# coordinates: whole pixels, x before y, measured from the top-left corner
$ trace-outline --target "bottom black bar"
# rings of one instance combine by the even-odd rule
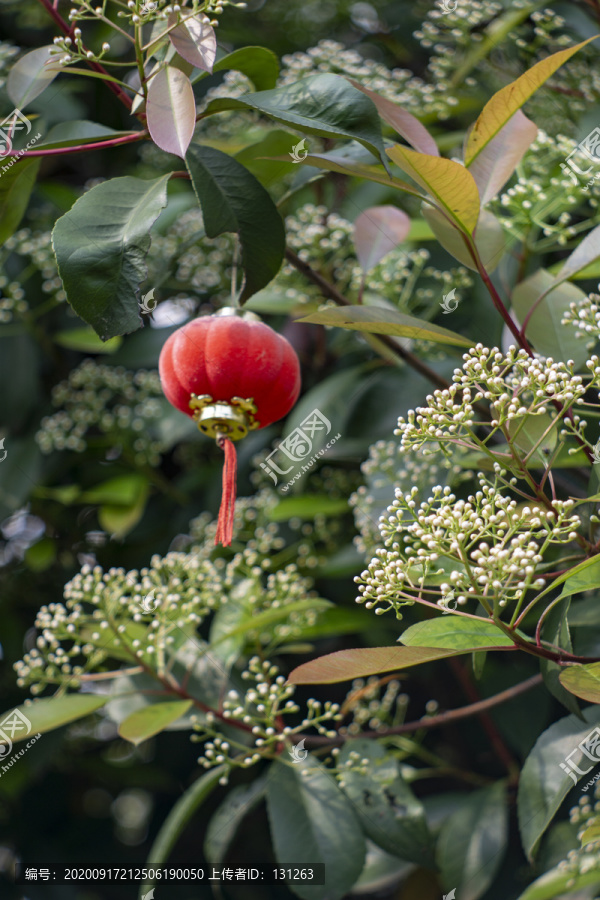
[[[33,865],[16,864],[15,885],[48,884],[133,884],[152,883],[158,886],[161,882],[180,883],[252,882],[267,885],[286,884],[325,885],[325,865],[321,863],[312,865],[300,865],[291,863],[281,866],[199,867],[151,866],[140,867],[102,866]]]

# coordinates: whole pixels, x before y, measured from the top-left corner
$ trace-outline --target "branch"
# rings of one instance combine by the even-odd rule
[[[324,736],[296,734],[289,737],[295,744],[304,739],[311,742],[315,745],[327,745],[334,746],[343,744],[354,737],[369,738],[380,738],[392,735],[406,734],[421,730],[441,726],[479,714],[487,710],[510,700],[524,693],[541,684],[543,679],[541,674],[536,674],[525,681],[484,700],[434,716],[430,716],[425,718],[390,728],[373,731],[363,731],[356,735],[344,734],[334,738],[328,738]]]
[[[73,35],[74,27],[69,25],[63,18],[53,4],[51,0],[39,0],[54,21],[65,35],[73,39]],[[131,112],[132,100],[121,87],[113,82],[105,81],[108,87],[126,107]],[[87,64],[96,72],[103,75],[109,75],[108,71],[99,63],[90,60],[86,60]]]
[[[285,255],[288,262],[292,265],[319,288],[324,297],[334,300],[339,306],[352,306],[351,302],[332,284],[325,279],[322,275],[305,262],[291,249],[286,249]],[[377,338],[416,371],[439,388],[444,389],[450,387],[448,382],[425,364],[416,356],[399,345],[387,335],[379,334]]]
[[[61,155],[76,152],[83,152],[96,149],[101,149],[133,142],[137,141],[148,135],[148,131],[142,130],[117,138],[112,139],[105,141],[72,146],[33,151],[15,151],[13,157],[18,154],[17,158],[26,157],[36,157],[56,155]],[[6,158],[10,158],[9,154]]]

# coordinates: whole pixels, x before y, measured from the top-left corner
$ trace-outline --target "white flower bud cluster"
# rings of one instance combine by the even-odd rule
[[[567,852],[565,859],[559,862],[556,867],[557,872],[564,876],[570,876],[564,887],[564,891],[573,891],[576,886],[576,880],[580,877],[596,871],[600,874],[600,840],[595,839]],[[570,822],[577,827],[577,841],[581,842],[587,829],[597,828],[600,823],[600,785],[596,784],[593,790],[593,798],[588,793],[581,797],[577,805],[571,808],[569,815]]]
[[[382,730],[402,722],[408,702],[408,695],[400,693],[401,683],[395,679],[390,680],[387,684],[382,684],[379,677],[370,677],[366,682],[362,679],[355,679],[352,683],[352,687],[344,703],[344,712],[352,714],[352,722],[340,728],[340,734],[359,735],[362,730]]]
[[[405,448],[418,447],[432,440],[444,444],[468,437],[475,424],[474,404],[483,400],[490,402],[493,418],[491,424],[493,430],[503,428],[513,420],[519,420],[526,415],[538,415],[555,412],[551,403],[556,401],[568,407],[581,401],[586,389],[582,377],[574,374],[573,362],[556,362],[550,358],[532,358],[523,350],[510,347],[505,355],[498,347],[490,349],[478,344],[463,356],[463,368],[454,370],[453,383],[448,389],[438,390],[427,397],[428,405],[409,412],[406,419],[401,416],[395,434],[401,435],[401,446]]]
[[[448,79],[444,78],[433,84],[428,84],[407,69],[388,69],[385,65],[362,56],[355,50],[347,50],[343,44],[330,40],[322,40],[315,46],[307,50],[284,56],[279,84],[289,84],[311,75],[329,72],[359,81],[362,85],[400,104],[405,108],[419,115],[433,114],[440,118],[448,118],[457,99],[449,95]]]
[[[166,268],[173,269],[173,282],[175,289],[209,297],[213,300],[226,300],[231,290],[231,267],[234,256],[234,241],[232,235],[223,235],[214,239],[203,237],[204,228],[201,210],[191,209],[180,215],[167,234],[153,236],[153,254],[149,261],[148,283],[153,283],[159,279]],[[152,143],[143,149],[142,157],[154,167],[162,166],[164,158]]]
[[[19,54],[20,50],[18,46],[13,45],[6,41],[0,41],[0,90],[5,84],[7,75],[15,60],[14,58]]]
[[[396,499],[381,520],[381,531],[386,548],[378,550],[368,569],[354,580],[360,585],[358,601],[379,613],[396,608],[428,593],[430,601],[446,606],[451,595],[463,607],[469,599],[485,599],[500,607],[520,598],[531,588],[542,588],[545,582],[536,575],[545,550],[552,544],[564,544],[576,540],[580,519],[571,513],[575,501],[554,501],[549,509],[533,506],[520,507],[514,499],[501,493],[496,484],[489,484],[483,474],[478,475],[480,490],[466,500],[458,499],[448,487],[437,486],[428,500],[417,504],[417,486],[408,493],[398,491]],[[505,472],[496,466],[497,478],[504,478]]]
[[[393,501],[396,490],[409,491],[412,486],[418,486],[419,496],[424,496],[437,484],[456,486],[463,480],[472,478],[470,471],[461,464],[462,451],[453,452],[452,458],[444,454],[436,442],[431,442],[425,450],[403,449],[398,441],[377,441],[370,447],[368,459],[360,467],[367,483],[360,486],[350,498],[350,504],[354,511],[355,523],[361,534],[354,541],[361,554],[372,556],[382,542],[378,519]]]
[[[84,453],[93,434],[109,435],[114,444],[127,445],[133,452],[137,464],[158,465],[162,445],[155,435],[162,412],[163,395],[157,371],[129,371],[124,368],[99,364],[91,359],[87,359],[70,373],[69,378],[55,386],[52,392],[52,403],[59,411],[43,419],[36,440],[44,454],[56,450],[71,450]]]
[[[130,571],[114,568],[105,572],[100,566],[86,566],[64,587],[64,602],[42,607],[35,622],[39,633],[36,644],[16,666],[19,686],[31,685],[32,693],[39,694],[48,684],[67,684],[76,689],[80,675],[106,669],[108,661],[137,660],[153,670],[158,659],[175,654],[181,644],[182,633],[199,644],[198,628],[206,618],[229,603],[245,615],[254,616],[268,610],[286,609],[301,600],[315,600],[314,606],[291,611],[269,627],[248,633],[247,639],[253,648],[258,644],[274,648],[296,639],[307,628],[316,624],[322,605],[312,588],[312,580],[301,575],[295,563],[276,569],[270,559],[285,547],[277,524],[267,521],[272,498],[260,497],[241,498],[236,505],[236,530],[243,548],[229,559],[215,555],[214,538],[216,525],[207,514],[194,522],[186,553],[177,548],[163,557],[154,556],[149,567]]]
[[[337,733],[330,726],[341,719],[339,704],[328,701],[323,704],[311,698],[307,700],[307,715],[294,727],[282,725],[283,717],[298,714],[301,708],[291,699],[295,692],[295,686],[288,683],[279,673],[279,667],[254,655],[249,661],[247,667],[241,674],[241,680],[251,682],[247,689],[230,689],[223,702],[223,719],[244,724],[253,737],[252,746],[229,737],[225,741],[218,734],[213,716],[195,725],[196,740],[205,740],[209,736],[215,739],[205,742],[204,753],[198,759],[198,763],[207,769],[224,764],[234,767],[248,768],[264,758],[275,754],[278,745],[295,734],[314,727],[320,735],[335,737]]]
[[[21,257],[18,263],[20,269],[29,273],[25,279],[17,280],[10,279],[4,270],[0,269],[0,323],[5,324],[23,316],[31,309],[27,297],[27,287],[30,280],[35,283],[33,297],[37,296],[39,291],[37,279],[41,277],[41,289],[43,294],[49,295],[56,303],[63,302],[66,298],[52,249],[51,232],[33,232],[28,228],[23,228],[7,239],[3,248],[15,257]],[[44,298],[43,303],[47,302]]]
[[[489,208],[500,220],[505,230],[515,237],[521,238],[525,229],[542,228],[543,239],[536,245],[539,251],[563,246],[579,233],[579,207],[586,205],[586,226],[592,228],[600,222],[598,199],[600,195],[600,182],[595,181],[588,189],[586,176],[577,176],[564,161],[577,148],[577,141],[563,134],[548,134],[541,129],[519,166],[521,175],[489,203]]]
[[[576,330],[574,335],[579,338],[589,338],[586,345],[588,349],[592,349],[600,337],[600,294],[591,294],[580,302],[572,302],[568,310],[564,314],[560,324],[573,326]]]
[[[127,571],[121,568],[112,568],[106,572],[99,566],[86,566],[64,587],[64,604],[51,604],[40,609],[35,624],[40,633],[34,648],[15,666],[20,687],[30,683],[32,693],[39,693],[46,685],[68,683],[72,687],[78,687],[78,675],[96,670],[106,660],[142,660],[150,664],[157,654],[173,652],[176,637],[180,637],[182,629],[193,635],[208,613],[222,604],[222,581],[214,563],[191,554],[171,553],[164,557],[153,557],[150,568]]]

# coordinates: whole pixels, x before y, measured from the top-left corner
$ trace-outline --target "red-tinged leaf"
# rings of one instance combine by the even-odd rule
[[[169,33],[169,39],[180,56],[197,68],[212,73],[217,51],[217,42],[214,29],[210,24],[210,19],[206,15],[202,14],[197,16],[190,16],[186,18]],[[177,20],[177,14],[170,14],[169,19],[169,25],[173,25]]]
[[[481,204],[484,205],[497,195],[512,174],[527,150],[537,135],[538,129],[519,109],[472,162],[469,169],[477,184],[481,199]]]
[[[155,144],[163,150],[176,155],[184,159],[194,133],[196,110],[192,85],[188,77],[177,68],[168,66],[158,72],[151,80],[148,88],[147,115],[148,129]]]
[[[443,658],[466,653],[467,650],[451,650],[439,648],[409,647],[385,647],[349,649],[335,652],[301,665],[293,670],[288,677],[289,682],[295,684],[309,684],[334,683],[384,672],[404,669],[410,667]]]
[[[387,123],[413,147],[420,152],[431,155],[439,156],[439,151],[434,139],[418,119],[394,102],[364,87],[360,83],[350,79],[352,84],[370,98],[377,108],[380,116]]]
[[[368,271],[372,268],[392,250],[406,238],[410,230],[411,220],[405,212],[393,206],[387,205],[376,207],[372,207],[366,210],[358,216],[354,223],[354,242],[359,263],[364,272]]]

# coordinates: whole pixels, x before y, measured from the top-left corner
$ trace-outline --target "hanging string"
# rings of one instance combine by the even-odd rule
[[[218,519],[218,525],[215,540],[215,545],[220,543],[224,546],[230,546],[232,541],[237,486],[237,457],[235,447],[232,441],[224,435],[219,435],[217,442],[218,446],[224,451],[224,459],[222,483],[222,496]]]

